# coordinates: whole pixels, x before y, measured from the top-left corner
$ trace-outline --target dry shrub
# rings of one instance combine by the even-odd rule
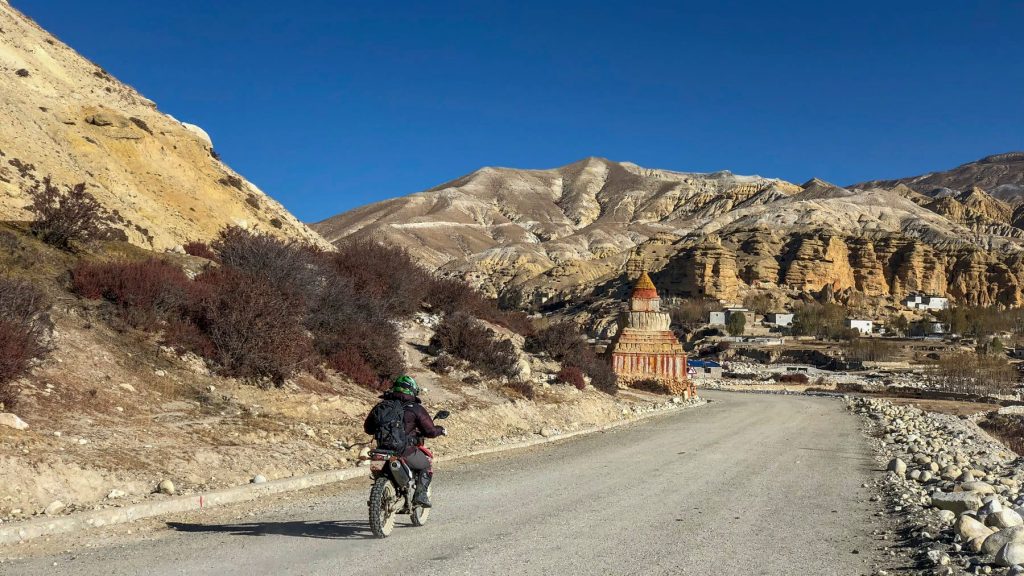
[[[458,312],[446,316],[438,326],[430,342],[431,348],[466,360],[476,369],[493,376],[505,376],[510,377],[515,375],[518,358],[514,345],[510,341],[501,339],[491,330],[466,313]]]
[[[777,375],[773,378],[776,382],[790,384],[808,384],[810,380],[806,374],[800,373],[787,373],[785,374]]]
[[[157,322],[170,314],[177,318],[188,304],[190,281],[181,269],[170,263],[154,258],[136,262],[113,262],[109,263],[81,262],[72,270],[72,290],[80,296],[91,299],[103,299],[118,306],[124,320],[134,327],[153,331],[157,329]]]
[[[348,278],[335,277],[324,286],[306,312],[305,325],[314,336],[316,350],[335,369],[346,374],[364,386],[370,382],[365,369],[372,370],[374,377],[386,378],[404,372],[406,367],[404,358],[401,352],[401,334],[385,303],[357,292]],[[359,362],[355,361],[351,356],[359,356]]]
[[[363,358],[362,354],[354,348],[345,348],[334,353],[327,359],[329,366],[349,376],[356,384],[372,390],[380,390],[382,381],[386,382],[378,374]]]
[[[525,313],[515,310],[504,310],[493,300],[486,297],[466,283],[450,278],[439,278],[431,280],[425,302],[433,309],[446,313],[460,311],[507,329],[523,336],[531,336],[535,331],[533,324]]]
[[[219,258],[219,262],[226,267],[233,267],[253,277],[263,279],[279,290],[291,292],[306,297],[320,286],[323,276],[317,265],[317,252],[300,243],[257,232],[250,231],[236,226],[232,226],[224,229],[213,243],[212,248]]]
[[[459,362],[453,355],[446,353],[441,353],[435,358],[431,364],[432,370],[439,373],[448,373],[459,367]]]
[[[1007,394],[1012,392],[1019,379],[1019,375],[1013,365],[1004,357],[980,354],[973,352],[963,352],[943,356],[937,363],[935,371],[930,375],[931,382],[937,389],[953,392],[975,394]]]
[[[42,292],[29,282],[0,277],[0,402],[6,410],[13,408],[17,401],[17,392],[12,385],[13,381],[27,373],[33,361],[44,357],[49,351],[45,343],[45,337],[50,324],[47,314],[50,305],[48,300]]]
[[[656,379],[650,378],[633,381],[630,383],[630,387],[636,389],[658,394],[668,394],[671,392],[665,383]]]
[[[527,338],[526,343],[527,350],[533,352],[544,352],[565,366],[576,367],[591,378],[592,385],[599,390],[613,395],[617,390],[617,378],[606,359],[599,357],[593,350],[576,324],[569,322],[561,322],[550,325]]]
[[[525,336],[533,332],[532,324],[524,313],[518,311],[502,310],[494,300],[487,298],[464,282],[447,278],[437,278],[424,268],[404,249],[384,245],[368,239],[360,239],[341,245],[338,252],[329,256],[329,261],[336,275],[352,280],[354,289],[370,297],[384,302],[392,313],[403,318],[409,317],[425,305],[435,311],[446,314],[461,312],[509,329]]]
[[[517,378],[508,383],[506,387],[526,399],[531,400],[535,399],[536,395],[536,391],[531,383],[518,380]]]
[[[877,362],[878,361],[889,361],[897,357],[900,353],[900,347],[890,342],[874,339],[864,339],[859,337],[850,341],[845,348],[845,352],[848,358],[854,360]]]
[[[563,383],[570,384],[580,390],[584,390],[586,386],[584,375],[581,369],[575,366],[563,366],[557,375],[557,380]]]
[[[213,261],[217,261],[219,260],[217,255],[207,243],[200,241],[191,241],[184,244],[183,248],[186,254],[196,257],[204,258]]]
[[[206,334],[216,350],[216,359],[228,375],[259,380],[269,380],[276,385],[282,385],[287,377],[310,362],[313,355],[312,343],[302,324],[304,310],[302,299],[297,295],[277,290],[270,280],[252,275],[230,267],[222,267],[205,271],[195,281],[206,289],[193,312],[196,326]]]
[[[84,183],[66,187],[62,190],[54,185],[49,176],[25,190],[31,201],[28,207],[34,218],[31,228],[32,233],[46,243],[63,250],[73,250],[75,246],[103,238],[109,234],[112,220],[95,197],[86,191]]]
[[[354,290],[361,294],[384,303],[394,315],[405,318],[419,310],[426,299],[427,292],[433,279],[429,272],[419,266],[406,250],[385,246],[368,239],[351,241],[340,247],[337,253],[330,255],[329,263],[337,275],[350,281]]]

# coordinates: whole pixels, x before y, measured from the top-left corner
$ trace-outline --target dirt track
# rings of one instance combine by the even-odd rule
[[[0,574],[108,576],[127,574],[239,575],[243,574],[308,575],[404,573],[427,574],[870,574],[880,543],[872,541],[876,504],[868,502],[869,490],[860,486],[878,472],[856,422],[838,401],[808,397],[707,393],[715,402],[703,408],[688,410],[613,431],[534,449],[439,466],[435,495],[436,507],[429,526],[413,529],[402,516],[393,536],[383,541],[372,539],[366,524],[366,482],[351,483],[336,490],[331,498],[301,497],[237,523],[224,523],[224,513],[182,521],[153,539],[0,565]]]

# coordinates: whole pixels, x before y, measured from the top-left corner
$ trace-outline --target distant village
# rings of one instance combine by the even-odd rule
[[[721,327],[729,331],[731,339],[735,341],[746,341],[764,344],[782,344],[786,336],[790,335],[795,319],[795,313],[788,311],[778,311],[760,315],[742,306],[726,306],[719,310],[710,312],[708,319],[708,326]],[[941,337],[948,333],[949,327],[927,312],[945,310],[949,308],[949,298],[933,295],[913,294],[906,297],[901,304],[907,311],[926,312],[925,317],[908,320],[908,328],[905,335],[918,338]],[[894,333],[883,319],[860,316],[850,316],[845,319],[845,327],[858,332],[863,336],[883,336]]]

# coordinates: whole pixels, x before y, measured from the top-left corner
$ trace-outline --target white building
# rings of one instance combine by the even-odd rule
[[[709,313],[709,324],[713,326],[725,326],[729,318],[732,314],[739,313],[749,316],[746,319],[748,325],[752,324],[753,317],[746,308],[740,307],[730,307],[720,311],[713,311]]]
[[[794,313],[777,313],[773,312],[766,315],[764,322],[765,324],[778,327],[788,327],[792,326],[794,318]]]
[[[873,321],[868,320],[846,319],[846,327],[857,330],[863,335],[870,335],[873,331]]]
[[[939,296],[918,294],[911,294],[904,299],[903,303],[908,309],[923,310],[943,310],[949,308],[949,303],[948,298]]]

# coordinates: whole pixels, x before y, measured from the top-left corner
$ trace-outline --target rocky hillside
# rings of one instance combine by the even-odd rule
[[[915,291],[943,294],[971,304],[1024,305],[1024,211],[982,188],[995,183],[1007,198],[1005,185],[1023,174],[1012,154],[979,161],[995,166],[993,159],[1005,158],[1006,173],[940,194],[925,193],[902,182],[845,188],[814,179],[800,186],[781,180],[721,172],[708,174],[670,172],[592,157],[551,171],[485,168],[431,190],[363,207],[312,226],[332,242],[341,242],[350,237],[373,236],[402,245],[444,273],[462,277],[486,291],[520,306],[550,308],[620,289],[625,268],[645,261],[668,296],[701,296],[736,302],[752,291],[766,290],[791,299],[824,292],[837,298],[867,297],[889,302]]]
[[[1010,152],[988,156],[974,162],[967,163],[949,171],[937,172],[895,180],[877,180],[855,185],[854,188],[879,188],[890,189],[902,183],[915,191],[934,197],[944,196],[967,190],[976,186],[988,191],[994,197],[1011,204],[1024,202],[1024,152]]]
[[[217,159],[209,136],[201,128],[179,121],[159,111],[154,103],[74,51],[6,3],[0,0],[0,129],[0,220],[28,219],[23,187],[50,174],[60,184],[86,183],[90,192],[124,221],[120,225],[134,244],[162,250],[192,239],[208,239],[227,224],[238,224],[316,243],[324,242],[275,201]]]

